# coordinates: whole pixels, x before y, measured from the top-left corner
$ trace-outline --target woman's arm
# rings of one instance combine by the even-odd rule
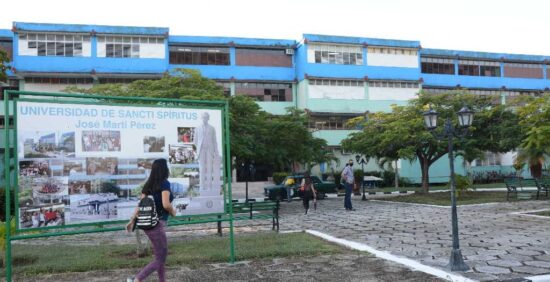
[[[172,205],[170,201],[170,191],[162,191],[162,204],[164,209],[172,216],[176,216],[176,212]]]

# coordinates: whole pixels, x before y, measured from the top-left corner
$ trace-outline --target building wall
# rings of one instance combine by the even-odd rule
[[[199,70],[206,77],[228,84],[227,91],[232,95],[242,94],[236,86],[240,83],[281,83],[294,85],[282,101],[259,101],[260,108],[274,114],[284,114],[287,107],[295,106],[316,113],[339,115],[391,110],[391,104],[404,105],[424,87],[453,89],[457,87],[504,91],[512,90],[543,91],[550,88],[549,56],[540,56],[474,52],[420,48],[420,42],[413,41],[305,34],[300,42],[293,40],[225,37],[177,36],[169,35],[169,28],[25,23],[16,22],[13,31],[0,29],[0,36],[13,50],[13,65],[16,71],[8,73],[12,79],[20,79],[21,90],[56,92],[61,91],[69,85],[42,83],[25,83],[24,79],[30,76],[59,77],[119,77],[128,78],[146,75],[158,77],[177,68],[187,68]],[[170,62],[170,48],[175,46],[213,47],[229,49],[229,62],[219,65],[176,64]],[[23,34],[62,35],[64,43],[74,44],[81,43],[81,49],[70,45],[79,50],[71,56],[59,55],[41,56],[30,41],[40,41],[38,37],[28,37]],[[498,76],[482,76],[458,75],[459,63],[464,60],[486,62],[497,69]],[[420,63],[424,57],[442,58],[454,66],[454,74],[423,73]],[[314,135],[324,139],[337,151],[341,141],[350,133],[346,130],[317,130]],[[433,166],[432,181],[444,181],[448,176],[448,165],[444,157]],[[403,161],[402,175],[419,178],[419,167],[417,162],[410,163]],[[502,168],[512,164],[513,155],[505,154],[502,158]],[[108,57],[118,50],[130,56],[124,58]],[[344,164],[350,155],[336,152]],[[328,85],[315,83],[319,80],[331,81]],[[123,49],[108,46],[109,43],[121,45]],[[91,87],[92,83],[76,85],[85,88]],[[498,97],[505,103],[506,93]],[[139,44],[139,57],[135,48]]]
[[[20,90],[24,91],[45,92],[64,92],[65,89],[70,86],[74,86],[79,88],[88,89],[93,87],[93,84],[76,84],[72,85],[62,84],[57,84],[35,83],[25,83],[23,89]]]
[[[420,90],[419,88],[396,88],[374,87],[369,87],[369,100],[379,100],[402,101],[407,101],[415,98]]]

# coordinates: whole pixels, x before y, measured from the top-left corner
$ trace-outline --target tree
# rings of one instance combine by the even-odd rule
[[[7,53],[3,50],[0,49],[0,82],[5,82],[7,79],[7,72],[10,68],[8,64],[10,60],[9,59]]]
[[[525,98],[520,102],[525,105],[519,108],[518,111],[523,132],[523,139],[518,149],[518,153],[515,160],[515,166],[520,167],[527,164],[533,177],[538,178],[542,177],[542,169],[545,162],[550,154],[550,95],[547,94],[537,98]]]
[[[198,70],[179,69],[156,80],[138,80],[128,84],[107,84],[97,85],[89,89],[69,88],[65,91],[113,96],[165,98],[201,100],[229,100],[230,118],[231,157],[235,159],[236,164],[247,163],[253,160],[257,163],[269,164],[281,170],[291,167],[292,162],[310,163],[321,162],[330,156],[324,149],[327,143],[322,139],[314,138],[307,128],[307,115],[302,111],[290,108],[287,115],[279,116],[271,115],[261,109],[253,99],[244,95],[239,95],[228,97],[224,96],[223,89],[212,80],[202,77]]]
[[[411,161],[419,161],[421,167],[423,192],[429,192],[429,168],[436,161],[448,153],[447,142],[438,141],[425,127],[422,115],[430,106],[440,114],[439,124],[443,124],[443,120],[450,118],[453,123],[457,123],[456,112],[465,105],[476,112],[473,125],[470,129],[470,135],[466,140],[455,139],[453,145],[456,151],[472,158],[479,156],[480,152],[488,151],[499,152],[506,152],[518,145],[518,139],[510,137],[511,132],[516,132],[520,129],[513,125],[514,113],[500,106],[492,106],[490,99],[461,92],[449,94],[420,94],[418,98],[410,101],[407,106],[393,106],[391,112],[378,112],[370,114],[366,122],[362,116],[351,121],[352,125],[363,125],[363,131],[351,134],[349,138],[342,141],[342,145],[345,149],[379,159],[386,158],[390,160],[403,159]],[[442,125],[435,131],[440,133]],[[508,125],[512,128],[504,128]]]
[[[325,140],[314,137],[307,127],[309,117],[303,110],[292,108],[287,108],[287,115],[277,116],[273,116],[267,124],[268,131],[272,133],[268,134],[270,140],[266,140],[266,151],[273,159],[273,164],[279,171],[283,171],[287,168],[292,168],[294,163],[300,163],[305,164],[307,170],[316,164],[334,159],[331,152],[326,150],[327,144]]]

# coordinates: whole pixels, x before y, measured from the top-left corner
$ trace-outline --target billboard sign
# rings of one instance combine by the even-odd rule
[[[190,215],[224,213],[222,181],[223,172],[222,110],[149,106],[127,106],[100,104],[81,104],[29,101],[18,101],[16,108],[17,124],[18,194],[18,228],[22,229],[121,220],[128,220],[138,202],[142,186],[150,173],[152,161],[159,158],[167,159],[169,164],[171,189],[175,197],[173,205],[179,215]]]

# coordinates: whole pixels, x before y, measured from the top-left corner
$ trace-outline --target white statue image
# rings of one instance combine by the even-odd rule
[[[215,128],[209,124],[209,114],[205,111],[201,116],[203,121],[202,125],[195,128],[195,133],[193,142],[196,148],[196,152],[195,156],[199,164],[199,178],[200,192],[201,196],[219,196],[221,187],[221,158],[218,147]]]

